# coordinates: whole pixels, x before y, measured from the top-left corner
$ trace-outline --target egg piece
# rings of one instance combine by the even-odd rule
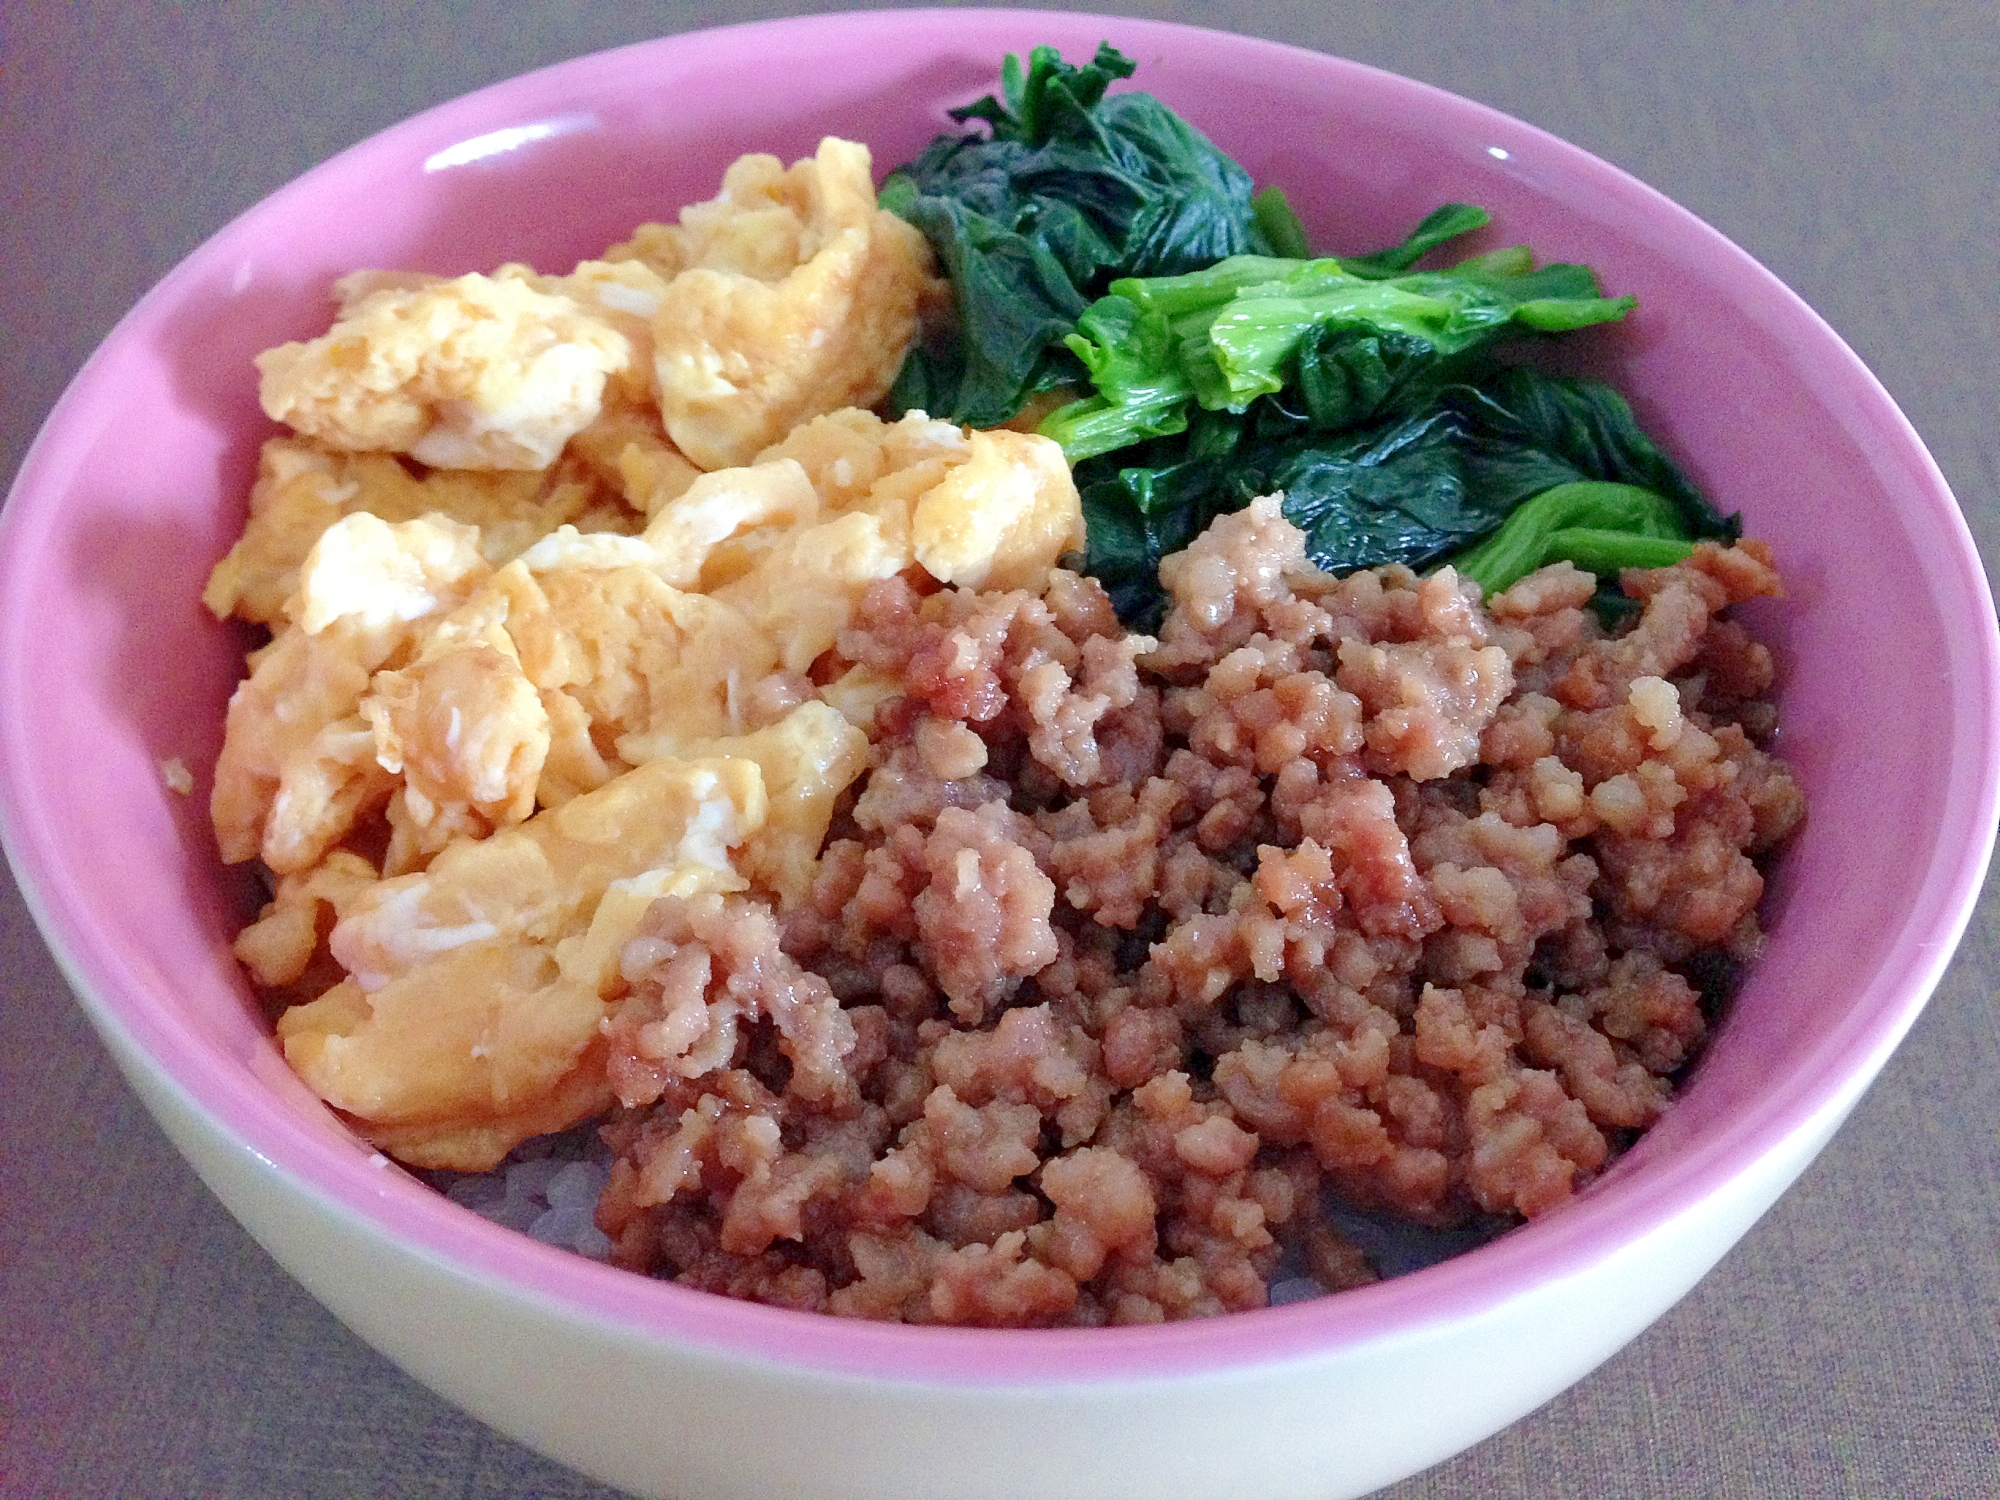
[[[873,730],[877,709],[883,704],[904,694],[905,686],[901,678],[869,666],[857,664],[820,689],[820,698],[866,735]]]
[[[746,575],[716,590],[714,599],[736,609],[750,626],[778,645],[778,665],[789,671],[805,673],[848,624],[870,584],[898,573],[908,562],[908,550],[888,536],[878,518],[859,512],[788,532]]]
[[[334,456],[307,440],[285,438],[267,440],[260,453],[259,474],[250,494],[249,513],[244,532],[212,570],[202,601],[219,620],[235,616],[271,626],[282,621],[285,602],[298,590],[298,569],[323,531],[357,506],[360,486],[339,473]]]
[[[489,571],[478,546],[478,531],[441,517],[423,517],[394,525],[364,510],[342,518],[324,531],[301,566],[299,595],[287,611],[308,635],[318,634],[340,619],[364,631],[378,631],[419,620],[469,591],[466,584]]]
[[[382,820],[390,833],[381,857],[381,874],[384,878],[422,871],[433,857],[458,838],[482,838],[492,831],[494,823],[465,802],[434,802],[403,783],[395,786],[382,810]]]
[[[275,627],[284,620],[284,603],[297,592],[299,566],[326,529],[346,515],[364,511],[391,523],[436,514],[478,529],[480,553],[497,567],[558,526],[572,523],[582,530],[637,531],[645,513],[624,503],[623,449],[638,449],[641,441],[628,431],[598,441],[620,443],[602,471],[579,464],[580,478],[557,473],[435,470],[419,476],[390,455],[340,452],[303,437],[272,438],[264,444],[244,532],[212,572],[202,599],[218,619],[232,616]],[[674,454],[638,479],[640,493],[649,495],[672,487],[671,464],[677,461],[691,479],[698,471]],[[667,448],[663,431],[656,442]]]
[[[972,589],[1041,589],[1061,554],[1084,545],[1084,525],[1079,495],[1059,444],[1038,435],[998,430],[970,434],[969,456],[915,502],[911,517],[911,539],[916,560],[938,581]]]
[[[727,756],[751,760],[759,766],[767,799],[766,821],[746,839],[736,855],[736,866],[759,888],[778,897],[781,907],[802,898],[809,888],[838,798],[868,766],[867,735],[830,704],[814,700],[797,705],[780,721],[748,734],[695,743],[683,753],[702,757]]]
[[[629,241],[611,246],[604,258],[613,263],[637,260],[668,281],[695,266],[729,272],[767,282],[779,281],[811,254],[803,190],[808,185],[805,175],[790,176],[779,158],[762,152],[741,156],[726,169],[717,197],[683,207],[675,224],[648,223],[638,227]]]
[[[688,489],[704,473],[673,446],[662,425],[656,398],[643,403],[607,400],[597,419],[573,437],[552,473],[583,480],[607,495],[612,494],[642,522]],[[637,526],[602,524],[595,515],[556,516],[553,523],[574,522],[580,530],[638,530]]]
[[[337,626],[315,636],[290,628],[257,656],[251,675],[232,693],[211,791],[210,815],[224,862],[237,863],[260,857],[277,874],[295,873],[313,865],[351,828],[358,815],[388,798],[394,780],[375,763],[373,729],[355,712],[374,669],[400,645],[400,632]]]
[[[357,1122],[365,1136],[381,1151],[415,1168],[439,1170],[486,1171],[498,1167],[517,1144],[537,1136],[563,1131],[606,1112],[616,1100],[607,1075],[608,1043],[597,1037],[584,1050],[575,1064],[551,1089],[516,1108],[497,1110],[478,1116],[462,1115],[411,1123]]]
[[[287,1060],[309,1087],[371,1134],[382,1128],[400,1133],[398,1157],[411,1164],[467,1170],[488,1170],[527,1134],[560,1129],[577,1121],[547,1108],[593,1041],[606,1007],[593,993],[559,979],[550,954],[533,946],[488,943],[453,950],[408,979],[369,996],[350,979],[280,1017],[277,1029]],[[467,1127],[484,1127],[481,1154],[465,1156]],[[497,1133],[493,1127],[510,1124],[525,1134]],[[585,1110],[601,1106],[586,1094]]]
[[[251,674],[232,694],[211,794],[211,816],[225,862],[259,857],[281,876],[314,865],[364,812],[383,803],[394,787],[393,776],[376,762],[374,731],[359,709],[374,673],[410,647],[425,616],[458,604],[487,570],[472,530],[438,518],[391,524],[361,512],[329,526],[302,566],[299,593],[288,607],[298,620],[253,657]]]
[[[893,474],[896,492],[914,496],[940,481],[949,467],[965,461],[971,448],[966,428],[913,411],[896,422],[885,422],[870,411],[846,407],[801,424],[757,458],[760,465],[782,458],[798,462],[830,510],[843,511],[864,505],[878,485]]]
[[[593,566],[575,558],[533,576],[546,605],[541,617],[512,628],[536,686],[564,691],[581,708],[598,743],[622,747],[626,736],[645,736],[656,754],[689,742],[725,736],[741,728],[738,695],[777,667],[778,653],[768,637],[726,601],[669,587],[648,565],[604,559],[608,565]],[[621,747],[617,753],[630,764],[636,761]]]
[[[655,555],[654,567],[664,581],[681,589],[711,588],[743,573],[783,532],[818,519],[822,501],[805,471],[796,461],[783,459],[707,473],[651,516],[643,538]],[[755,541],[745,533],[759,533]]]
[[[402,669],[378,671],[358,710],[375,732],[377,764],[404,777],[401,814],[419,832],[442,813],[461,809],[476,814],[483,830],[523,820],[534,811],[540,773],[550,747],[550,720],[539,693],[523,671],[516,648],[505,630],[506,600],[498,592],[475,598],[427,631],[415,660]]]
[[[1061,447],[1045,437],[1005,430],[971,431],[913,412],[893,424],[861,411],[840,411],[804,424],[760,456],[760,465],[784,459],[799,463],[831,511],[864,511],[879,518],[883,536],[908,548],[910,556],[938,581],[973,588],[1041,588],[1061,554],[1084,543],[1081,502]]]
[[[259,987],[275,989],[297,983],[323,949],[321,926],[328,908],[337,913],[379,877],[368,861],[349,851],[334,850],[317,866],[280,878],[272,900],[264,905],[258,918],[239,932],[232,949]]]
[[[630,363],[633,350],[625,337],[570,297],[539,292],[525,281],[474,274],[412,287],[382,286],[347,305],[329,333],[310,342],[285,344],[258,356],[261,402],[269,416],[336,448],[404,453],[429,465],[469,469],[542,469],[552,463],[568,439],[599,415],[606,378]]]
[[[603,1105],[584,1065],[619,982],[614,956],[655,895],[741,890],[729,853],[764,824],[767,803],[757,762],[736,757],[654,762],[489,838],[453,842],[421,873],[375,883],[348,902],[328,944],[351,977],[279,1018],[278,1033],[289,1063],[320,1096],[393,1142],[403,1161],[485,1171],[526,1135],[564,1128]]]
[[[632,355],[621,367],[610,372],[609,385],[619,403],[658,405],[658,393],[653,359],[652,322],[666,296],[668,282],[655,267],[640,259],[619,260],[584,260],[565,276],[540,275],[528,266],[506,264],[494,272],[495,280],[518,280],[545,294],[568,298],[604,322],[626,340]]]
[[[743,157],[728,170],[718,199],[685,210],[679,227],[646,230],[607,256],[644,259],[672,279],[651,330],[664,425],[678,448],[707,470],[743,465],[802,420],[840,407],[873,405],[887,393],[917,327],[918,309],[933,279],[929,248],[918,230],[877,206],[867,147],[828,137],[813,157],[784,170],[771,156]]]
[[[590,571],[632,566],[653,569],[656,561],[652,550],[643,538],[609,533],[584,533],[565,525],[542,539],[521,555],[520,562],[531,574],[546,574],[562,570]]]
[[[537,802],[544,808],[558,806],[609,781],[623,766],[607,756],[591,736],[589,715],[578,701],[563,689],[542,687],[538,689],[550,724],[550,744],[537,787]]]

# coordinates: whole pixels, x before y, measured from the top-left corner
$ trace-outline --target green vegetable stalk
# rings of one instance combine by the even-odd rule
[[[1461,575],[1476,580],[1489,597],[1542,566],[1565,559],[1590,572],[1615,578],[1622,569],[1669,566],[1693,552],[1675,504],[1664,496],[1633,485],[1598,481],[1576,481],[1551,487],[1516,507],[1497,531],[1480,544],[1449,559]]]

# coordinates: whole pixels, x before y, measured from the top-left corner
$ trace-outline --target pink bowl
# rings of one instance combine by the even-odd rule
[[[1413,1471],[1509,1422],[1595,1366],[1685,1292],[1806,1165],[1880,1068],[1926,1001],[1967,921],[1992,845],[2000,786],[2000,666],[1992,604],[1964,521],[1920,440],[1859,360],[1795,295],[1718,233],[1619,171],[1518,121],[1415,83],[1299,49],[1150,22],[1000,10],[815,17],[688,35],[581,59],[480,91],[371,138],[273,195],[204,244],[134,308],[77,376],[23,465],[0,526],[0,834],[43,932],[121,1067],[230,1210],[331,1308],[412,1372],[512,1435],[633,1490],[688,1496],[814,1494],[1355,1494]],[[1137,82],[1185,112],[1264,182],[1285,185],[1318,244],[1359,250],[1390,241],[1439,201],[1475,200],[1495,214],[1490,239],[1593,264],[1640,312],[1583,343],[1579,365],[1611,377],[1717,502],[1775,548],[1792,593],[1750,619],[1780,660],[1785,751],[1813,809],[1768,893],[1769,947],[1666,1120],[1573,1206],[1451,1263],[1333,1299],[1198,1325],[1080,1332],[997,1333],[862,1326],[727,1301],[616,1272],[546,1248],[462,1212],[353,1139],[290,1074],[227,947],[256,893],[218,863],[205,812],[209,768],[246,641],[200,607],[204,576],[240,527],[258,444],[272,429],[256,405],[253,354],[324,328],[331,279],[360,265],[459,273],[518,259],[556,270],[712,191],[725,164],[747,149],[798,158],[828,132],[868,141],[880,172],[916,153],[955,104],[988,90],[1000,53],[1052,41],[1075,59],[1108,37],[1140,62]],[[159,765],[176,756],[197,772],[194,797],[168,792]]]

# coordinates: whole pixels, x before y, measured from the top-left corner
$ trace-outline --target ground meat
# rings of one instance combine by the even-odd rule
[[[623,957],[629,993],[607,1028],[621,1113],[604,1131],[618,1156],[598,1213],[620,1264],[721,1293],[848,1316],[998,1326],[1146,1323],[1261,1306],[1282,1266],[1338,1290],[1375,1274],[1318,1212],[1323,1197],[1433,1225],[1540,1214],[1562,1205],[1668,1107],[1731,971],[1758,952],[1762,865],[1804,816],[1803,797],[1770,745],[1771,656],[1721,611],[1779,586],[1763,548],[1701,544],[1687,563],[1622,579],[1637,616],[1610,634],[1590,610],[1595,580],[1559,563],[1484,603],[1448,569],[1320,575],[1273,501],[1256,501],[1161,567],[1173,604],[1156,639],[1124,633],[1096,583],[1059,570],[1042,594],[875,585],[830,657],[782,688],[787,702],[858,667],[899,686],[876,710],[868,778],[839,811],[807,895],[780,913],[749,894],[660,901]]]
[[[971,811],[955,807],[942,810],[922,853],[929,881],[912,902],[918,936],[916,953],[926,971],[935,977],[957,1019],[975,1026],[1024,979],[1054,960],[1059,949],[1049,919],[1055,900],[1055,886],[1028,848],[1011,836],[1026,820],[997,801]]]

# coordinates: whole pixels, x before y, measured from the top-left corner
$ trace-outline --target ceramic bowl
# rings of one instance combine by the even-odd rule
[[[194,252],[124,319],[75,380],[31,451],[0,522],[0,817],[10,858],[49,943],[116,1060],[194,1168],[257,1239],[339,1317],[413,1375],[514,1438],[638,1494],[713,1497],[1347,1496],[1412,1473],[1510,1422],[1591,1370],[1686,1292],[1808,1163],[1872,1079],[1924,1004],[1968,918],[1995,828],[2000,668],[1991,603],[1967,531],[1938,471],[1889,397],[1830,329],[1745,253],[1663,197],[1587,154],[1489,109],[1352,63],[1254,40],[1147,22],[1044,13],[953,11],[825,16],[680,36],[557,65],[442,106],[356,146],[268,198]],[[885,172],[946,124],[942,110],[988,90],[1001,54],[1048,41],[1079,58],[1107,36],[1140,63],[1138,78],[1295,201],[1317,245],[1356,250],[1390,242],[1437,202],[1471,199],[1494,212],[1492,239],[1591,264],[1641,308],[1626,324],[1581,341],[1583,367],[1611,377],[1713,497],[1777,550],[1791,596],[1745,611],[1779,659],[1784,749],[1812,810],[1769,885],[1769,945],[1666,1119],[1571,1206],[1450,1263],[1329,1299],[1197,1324],[1121,1330],[994,1332],[867,1326],[713,1298],[551,1250],[460,1210],[351,1136],[288,1071],[227,944],[257,899],[247,876],[220,867],[205,812],[208,774],[246,641],[199,606],[203,578],[240,527],[264,419],[250,362],[258,350],[323,328],[332,278],[364,265],[457,273],[515,259],[556,270],[712,191],[725,164],[749,149],[801,157],[827,132],[865,140]],[[197,772],[193,797],[168,790],[159,767],[175,757]]]

